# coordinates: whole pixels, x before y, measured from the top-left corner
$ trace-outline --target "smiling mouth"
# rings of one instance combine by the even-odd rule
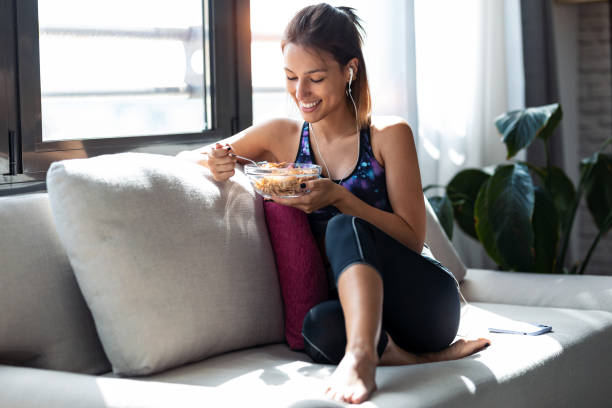
[[[318,100],[318,101],[307,103],[301,101],[299,102],[300,106],[306,109],[311,109],[318,105],[322,100]]]

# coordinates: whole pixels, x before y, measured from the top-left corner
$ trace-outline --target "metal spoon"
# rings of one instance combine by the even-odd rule
[[[253,160],[243,156],[238,155],[234,153],[229,153],[230,156],[245,160],[250,162],[256,166],[257,167],[259,166],[258,163]]]
[[[230,152],[229,155],[229,156],[234,157],[248,161],[252,163],[256,166],[258,167],[259,165],[258,163],[251,159],[243,156],[238,155],[234,153]],[[209,156],[209,152],[205,151],[201,153]]]

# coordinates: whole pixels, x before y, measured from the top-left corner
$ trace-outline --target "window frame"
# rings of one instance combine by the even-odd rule
[[[15,28],[14,23],[15,11],[13,1],[0,0],[0,50],[5,50],[0,55],[0,91],[4,91],[0,96],[0,183],[5,183],[11,179],[11,167],[10,160],[12,155],[9,154],[10,147],[9,135],[11,131],[14,137],[18,126],[17,102],[16,87],[12,86],[16,75],[14,62],[16,53],[15,48]]]
[[[53,161],[88,157],[130,151],[174,155],[180,151],[200,146],[233,134],[251,125],[252,121],[251,73],[249,0],[209,0],[210,56],[211,129],[197,133],[93,139],[42,142],[42,135],[38,11],[38,0],[0,0],[0,17],[0,27],[4,27],[0,41],[0,53],[0,85],[5,85],[6,95],[0,94],[0,157],[12,157],[9,153],[8,132],[12,127],[15,131],[15,139],[22,142],[19,156],[22,173],[7,175],[9,169],[1,168],[0,195],[17,193],[33,184],[38,184],[43,190],[46,171]],[[203,10],[203,20],[207,13]]]

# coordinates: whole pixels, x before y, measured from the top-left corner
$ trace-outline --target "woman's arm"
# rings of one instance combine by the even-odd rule
[[[425,238],[426,218],[425,206],[417,155],[412,132],[408,124],[403,121],[386,127],[377,135],[380,153],[384,163],[388,196],[394,213],[387,212],[369,205],[361,200],[345,189],[336,189],[336,196],[333,204],[343,213],[355,216],[363,219],[374,225],[417,253],[421,252]]]
[[[295,121],[287,119],[275,119],[256,125],[254,125],[234,135],[211,144],[192,150],[182,151],[175,156],[207,167],[209,155],[217,143],[223,146],[230,145],[234,153],[243,156],[251,158],[256,161],[262,161],[264,160],[273,162],[278,161],[285,160],[286,152],[291,150],[291,146],[293,140],[299,131],[299,124]]]

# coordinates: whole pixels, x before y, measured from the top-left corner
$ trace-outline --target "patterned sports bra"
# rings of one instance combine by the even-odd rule
[[[357,165],[349,175],[339,183],[363,201],[379,209],[391,212],[392,208],[388,199],[384,169],[375,158],[370,143],[370,131],[369,127],[360,130],[359,153]],[[340,212],[336,207],[328,206],[308,214],[309,220],[315,236],[324,234],[327,221]],[[315,164],[310,142],[309,122],[305,122],[302,128],[301,139],[295,162]]]

